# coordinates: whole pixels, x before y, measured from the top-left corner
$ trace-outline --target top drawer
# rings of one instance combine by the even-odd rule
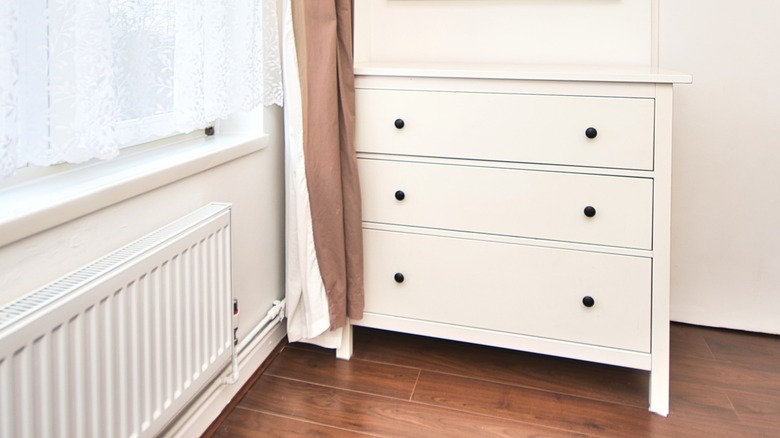
[[[653,170],[654,100],[644,98],[616,98],[534,95],[358,89],[356,93],[357,118],[356,145],[359,152],[491,160],[646,170]]]

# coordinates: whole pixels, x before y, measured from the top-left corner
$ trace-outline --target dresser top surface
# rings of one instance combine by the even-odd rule
[[[692,83],[691,75],[663,70],[656,70],[648,66],[596,66],[574,65],[531,65],[485,64],[415,63],[384,63],[356,64],[354,68],[355,76],[391,76],[481,79],[529,80],[546,81],[614,82],[680,84]]]

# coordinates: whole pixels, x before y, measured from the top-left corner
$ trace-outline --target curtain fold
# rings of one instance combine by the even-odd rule
[[[352,47],[352,0],[288,0],[294,43],[285,41],[285,84],[300,91],[300,100],[287,102],[286,106],[301,105],[299,120],[288,120],[288,196],[294,197],[293,209],[307,208],[310,221],[301,218],[302,211],[288,211],[288,334],[290,340],[309,339],[324,336],[330,340],[316,343],[338,346],[332,332],[346,325],[348,318],[361,319],[363,311],[363,257],[361,203],[354,140],[355,119]],[[322,319],[324,312],[328,317],[330,334],[314,329],[314,322]],[[324,292],[328,309],[317,308]],[[294,50],[296,72],[288,63]]]

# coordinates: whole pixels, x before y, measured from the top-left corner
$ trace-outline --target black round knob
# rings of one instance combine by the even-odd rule
[[[405,279],[404,275],[403,274],[399,272],[394,275],[394,280],[398,283],[403,283]]]
[[[587,138],[591,139],[595,138],[598,134],[597,130],[595,128],[591,127],[590,127],[586,129],[585,134]]]
[[[401,201],[405,199],[405,194],[403,191],[399,190],[395,192],[395,198],[399,201]]]
[[[404,120],[399,118],[394,121],[394,125],[397,129],[401,129],[404,128],[405,124]]]
[[[583,296],[582,302],[584,306],[589,308],[594,306],[595,305],[595,301],[593,297],[589,296],[585,296],[584,298]]]
[[[583,213],[584,211],[585,216],[591,218],[595,216],[596,214],[596,210],[595,208],[591,206],[587,206],[588,207],[585,207]]]

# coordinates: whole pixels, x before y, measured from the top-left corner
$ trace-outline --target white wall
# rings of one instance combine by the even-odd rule
[[[773,0],[662,0],[660,11],[660,66],[692,74],[694,84],[675,87],[672,252],[672,319],[696,324],[775,333],[780,333],[780,170],[780,86],[780,2]]]

